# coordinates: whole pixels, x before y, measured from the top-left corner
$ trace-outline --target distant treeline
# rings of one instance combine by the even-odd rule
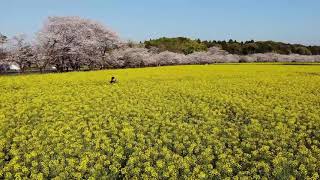
[[[157,48],[160,52],[167,51],[178,53],[182,53],[186,55],[189,54],[194,53],[192,52],[206,51],[208,47],[205,43],[203,43],[199,40],[192,40],[188,38],[182,37],[173,38],[169,38],[163,37],[164,38],[154,39],[155,40],[150,39],[149,41],[145,41],[144,43],[146,48],[150,49],[153,48]]]
[[[40,30],[35,34],[35,38],[31,40],[22,34],[9,37],[0,34],[0,73],[20,73],[82,71],[89,70],[123,68],[148,67],[158,66],[177,65],[209,64],[220,63],[267,62],[307,62],[311,63],[320,62],[320,46],[312,46],[294,45],[270,41],[260,42],[251,41],[243,42],[238,42],[233,40],[225,41],[211,41],[193,40],[185,37],[169,38],[163,38],[146,41],[143,43],[137,43],[125,41],[115,32],[108,27],[94,20],[71,16],[56,16],[47,18]]]
[[[211,41],[205,40],[203,41],[199,39],[195,40],[183,37],[173,38],[168,38],[164,37],[157,39],[151,39],[144,42],[145,47],[149,49],[153,47],[157,48],[161,51],[169,51],[179,53],[190,54],[194,52],[200,51],[204,51],[211,47],[216,46],[220,47],[224,50],[232,54],[245,55],[261,53],[273,53],[289,55],[289,54],[312,55],[320,55],[320,46],[307,46],[299,44],[291,44],[279,42],[269,41],[258,41],[256,42],[253,40],[242,42],[244,41],[239,42],[235,40],[230,39],[229,41],[217,41],[213,40]]]

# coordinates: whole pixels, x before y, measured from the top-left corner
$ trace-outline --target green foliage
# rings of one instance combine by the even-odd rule
[[[259,53],[268,53],[273,52],[271,53],[286,54],[291,54],[291,53],[303,55],[320,55],[320,46],[306,46],[298,44],[289,44],[280,42],[268,41],[259,41],[255,42],[254,40],[243,42],[238,42],[235,40],[230,39],[229,41],[206,41],[208,40],[203,41],[197,40],[197,43],[204,45],[208,48],[215,46],[221,47],[222,49],[227,51],[232,54],[245,55]],[[181,50],[177,51],[177,49],[181,49],[183,44],[178,41],[180,39],[185,39],[190,40],[186,38],[159,38],[161,39],[146,41],[145,44],[147,48],[153,46],[158,47],[164,51],[165,50],[176,52],[183,52]],[[205,50],[202,47],[201,50]]]
[[[312,55],[312,52],[306,47],[301,46],[299,47],[295,47],[293,51],[294,52],[297,54],[306,55]]]
[[[259,64],[241,65],[231,65],[185,66],[117,70],[55,74],[16,76],[0,76],[0,179],[170,179],[249,179],[319,179],[320,155],[320,89],[319,66],[289,66],[273,64],[263,65]],[[108,81],[111,76],[116,76],[120,83],[109,85]]]
[[[159,48],[160,52],[165,51],[169,51],[173,52],[186,54],[190,54],[194,52],[203,51],[207,50],[207,47],[198,40],[193,40],[186,38],[182,37],[174,38],[168,38],[162,37],[164,38],[161,38],[153,40],[145,41],[145,47],[149,49],[153,47]]]

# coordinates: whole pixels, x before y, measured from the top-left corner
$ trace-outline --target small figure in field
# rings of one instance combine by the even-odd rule
[[[117,82],[116,78],[115,77],[111,77],[110,84],[113,84]]]

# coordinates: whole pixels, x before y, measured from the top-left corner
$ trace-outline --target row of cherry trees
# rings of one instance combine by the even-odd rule
[[[272,53],[259,54],[245,55],[240,55],[230,54],[226,51],[222,50],[218,47],[212,47],[208,49],[208,51],[199,52],[195,52],[191,54],[187,55],[166,51],[158,53],[157,51],[152,50],[148,50],[144,48],[134,47],[136,48],[132,48],[118,49],[113,51],[109,54],[106,62],[110,62],[109,66],[114,68],[135,67],[157,66],[174,65],[181,65],[202,64],[225,63],[253,62],[320,62],[320,56],[296,55],[298,54],[284,55]]]
[[[231,54],[216,47],[209,48],[208,51],[197,52],[187,55],[165,51],[160,53],[157,48],[151,48],[147,49],[140,45],[121,41],[118,35],[107,27],[98,22],[91,20],[78,17],[49,17],[45,22],[42,28],[36,35],[35,40],[30,41],[23,35],[18,35],[9,39],[1,35],[0,60],[0,65],[7,64],[16,64],[22,73],[29,69],[36,69],[42,71],[53,68],[59,72],[68,71],[76,71],[84,69],[98,69],[115,68],[138,67],[157,66],[187,64],[201,64],[243,62],[277,62],[281,61],[288,62],[320,62],[320,56],[282,55],[269,53],[267,54],[257,54],[242,56]]]

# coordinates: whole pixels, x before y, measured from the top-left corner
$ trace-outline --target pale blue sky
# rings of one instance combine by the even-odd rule
[[[169,37],[180,36],[185,36],[193,38],[224,40],[222,39],[251,40],[249,39],[261,40],[271,40],[295,43],[314,44],[320,45],[320,0],[156,0],[42,0],[1,0],[0,23],[0,32],[9,36],[19,33],[25,33],[31,36],[40,29],[42,23],[47,17],[56,15],[61,16],[73,15],[94,19],[103,23],[119,33],[122,38],[129,39],[137,41],[165,36]]]

